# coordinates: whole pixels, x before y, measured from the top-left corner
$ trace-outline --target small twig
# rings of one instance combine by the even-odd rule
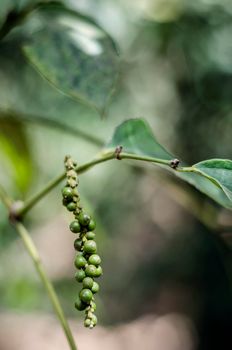
[[[53,180],[43,189],[31,198],[25,202],[23,207],[18,210],[17,215],[20,217],[24,216],[34,205],[48,193],[62,181],[65,177],[65,173],[63,173]],[[94,159],[91,161],[77,167],[76,170],[77,173],[80,174],[88,170],[97,164],[99,164],[106,161],[115,159],[115,150],[103,154],[98,158]],[[120,151],[119,155],[121,159],[128,159],[144,161],[156,163],[165,165],[170,167],[170,161],[156,158],[139,155],[134,154],[126,153]]]
[[[55,187],[63,180],[65,179],[65,173],[63,173],[53,180],[48,183],[46,187],[45,187],[31,198],[26,201],[23,206],[17,212],[18,217],[22,217],[38,202],[48,193]],[[94,166],[101,163],[106,161],[115,159],[116,157],[115,150],[101,154],[101,156],[92,160],[92,161],[88,162],[76,167],[76,172],[79,174],[85,172]],[[170,167],[170,161],[151,157],[121,152],[121,150],[119,154],[120,158],[118,159],[126,159],[137,160],[159,164],[165,165]]]

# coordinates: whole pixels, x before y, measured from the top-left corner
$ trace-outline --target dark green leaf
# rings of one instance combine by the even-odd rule
[[[55,89],[33,69],[33,67],[27,62],[19,49],[19,43],[16,41],[8,41],[0,44],[0,113],[6,115],[14,117],[20,120],[29,120],[46,124],[47,121],[52,123],[57,121],[66,125],[72,121],[72,126],[77,126],[79,121],[85,113],[93,111],[81,104],[78,104],[73,100],[60,93]]]
[[[173,159],[173,156],[160,145],[156,139],[149,125],[145,120],[141,119],[131,119],[126,121],[119,125],[115,131],[113,138],[107,146],[107,148],[114,148],[118,146],[123,146],[123,152],[140,155],[148,156],[161,159],[168,160]]]
[[[43,10],[37,18],[38,23],[27,44],[23,45],[23,51],[26,56],[39,73],[45,77],[51,84],[61,91],[75,99],[82,102],[103,113],[114,90],[118,74],[118,57],[114,43],[110,37],[96,24],[86,17],[61,6],[55,5],[45,12]]]

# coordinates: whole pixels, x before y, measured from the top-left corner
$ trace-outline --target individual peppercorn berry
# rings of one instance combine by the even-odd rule
[[[65,199],[67,198],[63,198],[62,203],[64,206],[67,206],[70,201],[70,200]]]
[[[76,268],[79,268],[77,269],[84,267],[87,263],[87,262],[83,255],[77,255],[75,259],[74,265],[75,263]]]
[[[85,277],[82,282],[83,284],[83,288],[87,288],[92,289],[92,288],[94,284],[95,283],[91,277]]]
[[[89,305],[90,309],[86,311],[88,312],[86,314],[87,318],[91,320],[93,316],[93,314],[91,310],[91,308]]]
[[[81,282],[85,279],[86,275],[84,270],[80,270],[76,272],[75,275],[75,279],[79,282]]]
[[[84,326],[88,328],[91,326],[91,320],[90,319],[86,319],[84,322]]]
[[[72,201],[76,203],[79,202],[79,197],[74,196]]]
[[[94,232],[87,232],[86,234],[86,238],[89,240],[94,240],[95,236],[96,236]]]
[[[84,226],[88,226],[91,220],[90,216],[88,214],[81,212],[78,216],[78,220],[81,225]]]
[[[70,169],[72,170],[68,170],[66,174],[68,178],[73,178],[71,179],[77,180],[77,175],[75,171],[76,170]]]
[[[77,189],[77,187],[73,188],[75,189],[72,189],[73,196],[80,198],[79,197],[79,193]],[[77,186],[78,184],[78,179],[77,181]]]
[[[66,186],[66,188],[65,186],[62,190],[62,195],[64,199],[68,200],[72,200],[73,195],[73,191],[72,188]]]
[[[100,256],[96,254],[93,254],[89,257],[88,262],[88,263],[96,266],[100,265],[101,261],[101,260]]]
[[[74,242],[74,246],[75,250],[80,251],[82,247],[82,240],[79,238],[77,238]]]
[[[100,277],[101,276],[103,272],[101,266],[98,266],[95,271],[95,273],[94,277]]]
[[[97,319],[96,315],[93,314],[93,315],[91,320],[93,325],[94,327],[97,323]]]
[[[84,303],[78,298],[75,303],[75,308],[80,311],[81,311],[85,310],[86,306],[86,304]]]
[[[81,301],[85,303],[89,304],[93,297],[93,295],[90,289],[84,288],[86,289],[82,289],[79,294]]]
[[[96,303],[92,301],[91,304],[91,309],[94,311],[96,311],[97,307]]]
[[[86,275],[90,277],[95,277],[96,271],[96,267],[93,265],[88,265],[85,270]]]
[[[95,242],[96,241],[91,240],[87,240],[84,244],[83,248],[84,252],[89,253],[87,254],[92,254],[96,252],[97,250],[97,246]]]
[[[88,229],[89,231],[93,231],[95,229],[96,225],[94,220],[92,219],[91,219],[88,225]]]
[[[67,209],[70,211],[74,211],[76,208],[76,203],[72,202],[71,202],[67,204]]]
[[[77,220],[73,220],[75,221],[72,221],[69,227],[72,232],[74,233],[78,233],[82,230],[81,229],[79,222]]]
[[[76,180],[70,177],[70,178],[67,179],[67,183],[73,190],[77,185],[77,184]]]
[[[94,293],[94,294],[98,292],[99,290],[99,284],[98,283],[94,281],[91,289],[92,293]]]

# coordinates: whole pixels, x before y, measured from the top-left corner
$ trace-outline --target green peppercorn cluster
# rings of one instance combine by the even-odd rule
[[[101,260],[100,256],[97,253],[97,245],[95,241],[95,233],[93,232],[95,228],[95,222],[88,214],[84,213],[80,203],[78,191],[77,192],[78,180],[75,169],[76,165],[68,155],[65,159],[65,165],[67,182],[65,187],[62,189],[63,203],[66,208],[74,214],[75,218],[71,223],[69,227],[72,232],[79,235],[74,242],[74,247],[77,252],[75,259],[75,267],[78,269],[75,275],[75,279],[83,285],[75,304],[76,310],[85,311],[85,319],[84,324],[86,327],[93,328],[97,323],[97,318],[95,314],[96,306],[94,298],[94,294],[99,291],[99,284],[94,280],[102,275]]]

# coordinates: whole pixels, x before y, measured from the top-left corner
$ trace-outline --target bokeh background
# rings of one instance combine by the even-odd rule
[[[189,164],[211,158],[232,158],[231,137],[232,131],[232,2],[224,0],[117,0],[69,0],[65,4],[94,18],[114,39],[120,51],[120,79],[106,116],[102,118],[94,111],[57,91],[28,64],[17,49],[17,36],[11,40],[3,40],[0,45],[0,182],[12,197],[26,199],[63,171],[63,158],[68,153],[80,163],[92,159],[111,136],[116,126],[128,118],[143,117],[149,122],[160,143],[183,161]],[[80,176],[80,191],[83,205],[97,220],[97,241],[103,261],[104,274],[100,281],[101,291],[97,297],[99,326],[91,332],[82,327],[82,315],[72,307],[79,289],[74,279],[74,261],[73,236],[67,228],[72,216],[61,207],[61,184],[36,205],[27,216],[25,222],[36,244],[70,322],[80,349],[139,349],[188,350],[229,349],[231,345],[232,307],[232,271],[231,248],[232,220],[231,213],[159,168],[129,161],[105,163]],[[4,206],[0,204],[0,350],[55,349],[69,349],[53,313],[52,308],[33,266],[13,228],[9,226]],[[0,3],[0,23],[3,24],[7,13],[14,7],[21,8],[31,1],[5,1]],[[92,140],[81,137],[78,130],[91,135]]]

